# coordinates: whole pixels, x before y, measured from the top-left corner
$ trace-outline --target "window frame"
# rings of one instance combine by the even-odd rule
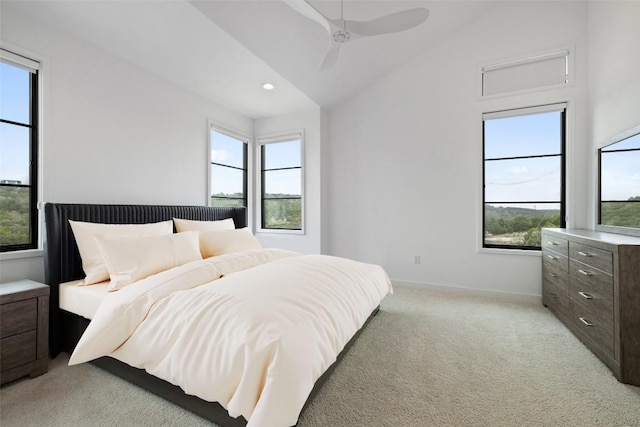
[[[29,129],[29,184],[0,183],[1,187],[22,188],[29,188],[29,243],[4,245],[0,241],[0,253],[4,256],[0,259],[6,259],[25,255],[28,251],[41,250],[41,237],[42,231],[39,207],[41,198],[41,168],[40,163],[41,118],[42,78],[40,74],[42,66],[42,61],[30,58],[33,55],[18,53],[21,51],[8,46],[0,49],[0,56],[5,64],[25,70],[29,72],[30,105],[29,110],[29,124],[17,122],[0,117],[0,122]]]
[[[531,52],[527,54],[500,58],[499,60],[485,61],[478,65],[477,96],[477,100],[490,100],[503,98],[507,96],[521,95],[526,95],[542,91],[563,89],[565,88],[575,86],[575,45],[562,45],[552,49],[548,49]],[[490,94],[485,94],[485,84],[486,74],[495,71],[504,70],[514,67],[532,65],[551,59],[565,57],[565,77],[564,82],[557,83],[543,84],[536,86],[530,86],[525,88],[513,89]]]
[[[213,198],[212,191],[212,166],[215,165],[243,171],[243,206],[247,207],[247,212],[250,212],[249,206],[251,198],[249,194],[250,188],[250,160],[249,155],[252,138],[240,132],[209,122],[208,146],[207,157],[207,191],[206,206],[213,206],[211,202]],[[211,153],[213,141],[212,132],[216,132],[244,143],[243,152],[243,167],[241,168],[211,161]],[[238,198],[218,198],[222,199],[241,200]]]
[[[560,228],[566,227],[567,217],[567,174],[568,102],[556,102],[554,103],[515,108],[510,108],[482,113],[482,188],[480,236],[480,247],[482,251],[505,250],[514,253],[518,251],[522,253],[538,253],[542,250],[540,246],[520,246],[501,244],[489,244],[485,243],[486,212],[485,205],[494,203],[515,204],[560,203]],[[560,156],[560,201],[546,201],[490,202],[486,201],[486,161],[532,158],[553,157]],[[527,156],[509,156],[501,158],[486,159],[486,145],[485,124],[486,120],[513,117],[518,117],[535,114],[557,112],[561,113],[561,142],[560,153],[556,154],[533,155]]]
[[[603,203],[622,203],[627,202],[640,203],[640,200],[629,201],[611,200],[603,200],[602,195],[602,154],[615,153],[630,151],[640,151],[640,148],[610,150],[606,149],[615,144],[640,135],[640,125],[619,134],[607,141],[597,149],[597,193],[595,226],[595,230],[600,231],[636,236],[640,237],[640,229],[616,225],[602,223],[602,207]]]
[[[303,129],[297,131],[269,135],[265,135],[258,137],[256,146],[257,186],[258,190],[256,196],[259,200],[257,202],[256,229],[261,233],[292,234],[305,234],[305,148],[305,138]],[[278,228],[266,228],[264,225],[264,219],[263,215],[264,209],[264,202],[271,199],[265,199],[265,188],[263,147],[269,144],[293,141],[300,141],[300,177],[301,193],[300,198],[301,207],[300,218],[301,224],[300,229]]]

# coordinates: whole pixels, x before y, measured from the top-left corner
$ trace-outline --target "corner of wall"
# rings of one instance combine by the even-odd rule
[[[329,253],[329,193],[328,184],[329,168],[329,113],[325,107],[320,110],[320,134],[321,156],[321,246],[321,253],[325,255]]]

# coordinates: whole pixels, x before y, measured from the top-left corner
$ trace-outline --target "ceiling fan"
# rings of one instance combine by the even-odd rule
[[[308,0],[284,0],[289,6],[303,15],[317,22],[325,28],[330,36],[331,46],[320,66],[321,70],[331,69],[337,61],[341,46],[347,42],[362,37],[393,33],[407,30],[424,23],[430,14],[427,8],[414,8],[390,14],[377,18],[365,21],[345,20],[343,15],[344,9],[344,0],[340,0],[341,10],[339,19],[332,19],[323,14]]]

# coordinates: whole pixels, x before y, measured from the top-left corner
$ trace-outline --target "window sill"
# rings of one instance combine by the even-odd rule
[[[296,235],[303,235],[305,234],[304,230],[298,230],[278,229],[258,229],[255,234],[275,234]]]
[[[532,250],[512,249],[490,248],[479,248],[477,252],[481,253],[499,255],[509,255],[526,256],[530,256],[541,257],[541,251]]]
[[[16,251],[10,252],[6,252],[0,253],[0,261],[18,259],[40,257],[44,255],[44,250],[40,249],[30,249],[28,250]]]

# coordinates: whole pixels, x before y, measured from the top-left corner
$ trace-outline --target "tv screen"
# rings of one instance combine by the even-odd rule
[[[633,235],[640,235],[640,127],[639,127],[617,139],[612,143],[603,147],[598,150],[599,164],[599,186],[598,219],[596,228],[600,230]]]

